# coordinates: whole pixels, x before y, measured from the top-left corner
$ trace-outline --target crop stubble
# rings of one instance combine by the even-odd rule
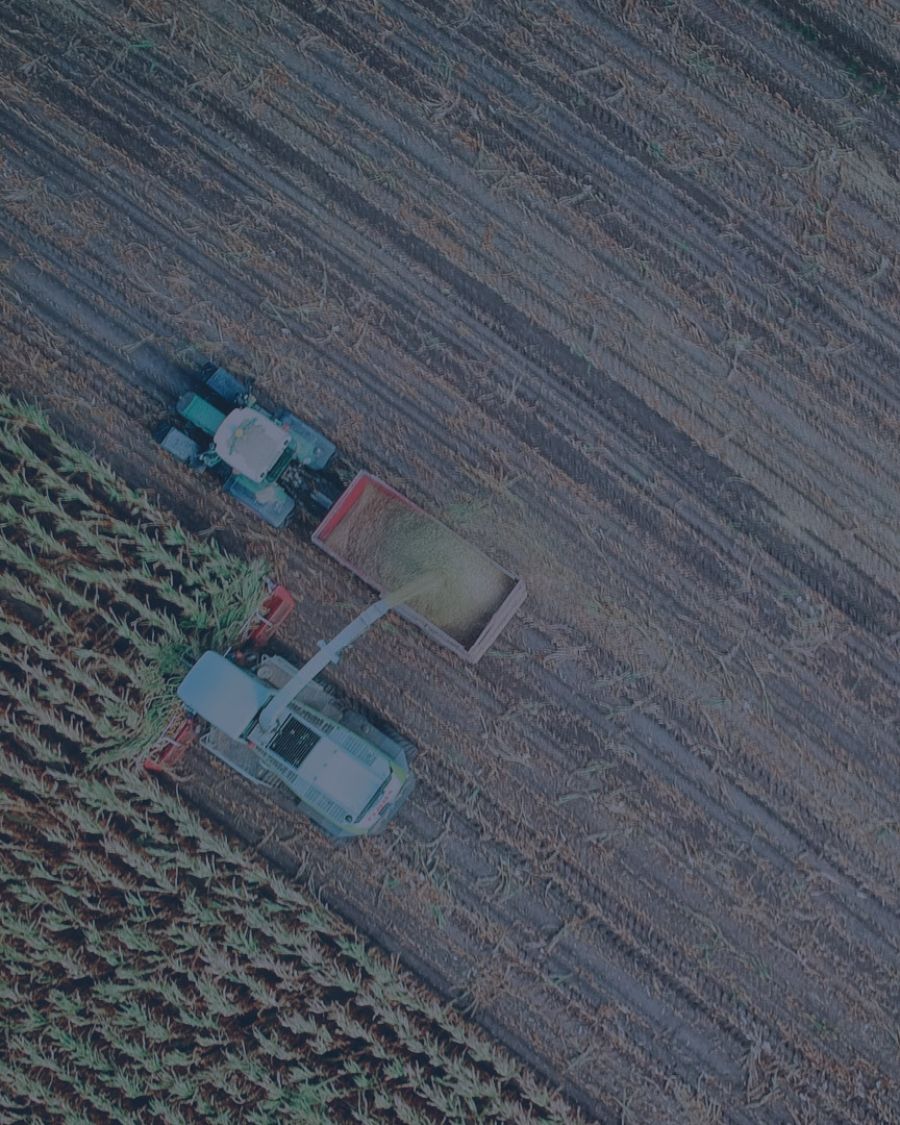
[[[257,372],[271,393],[326,427],[367,467],[384,475],[526,577],[531,594],[523,619],[476,672],[455,667],[405,628],[350,656],[342,676],[422,742],[420,795],[395,835],[334,859],[300,828],[298,844],[320,856],[324,889],[450,990],[462,979],[486,1021],[527,1044],[599,1116],[660,1120],[893,1119],[898,1079],[889,1030],[897,999],[897,495],[896,282],[896,99],[844,71],[828,45],[772,21],[763,5],[561,5],[530,13],[509,5],[387,5],[194,6],[184,17],[162,2],[121,12],[100,3],[41,9],[41,30],[13,3],[2,126],[10,132],[3,297],[13,335],[62,409],[75,378],[121,428],[152,417],[184,382],[178,352],[191,342]],[[290,540],[265,540],[286,574],[332,598],[359,599],[362,590]],[[296,645],[335,627],[335,607],[309,598]],[[157,472],[145,438],[118,455]],[[220,501],[184,485],[186,515]],[[192,762],[197,785],[215,784],[214,766]],[[70,48],[45,59],[47,37]],[[870,12],[865,35],[887,34]]]

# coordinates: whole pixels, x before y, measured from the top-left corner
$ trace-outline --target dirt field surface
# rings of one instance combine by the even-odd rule
[[[416,741],[418,788],[396,824],[379,839],[335,851],[302,820],[280,819],[200,753],[189,758],[177,791],[244,833],[530,1062],[605,1123],[900,1122],[897,1012],[900,1007],[900,683],[898,201],[900,21],[891,3],[731,0],[302,2],[6,0],[0,25],[0,244],[4,387],[31,393],[78,442],[97,448],[132,484],[153,489],[194,530],[218,528],[226,545],[265,556],[301,601],[284,643],[302,656],[361,609],[371,592],[310,545],[304,528],[275,534],[160,453],[150,435],[203,356],[229,364],[528,583],[529,600],[489,654],[471,669],[402,623],[387,623],[344,658],[334,677]]]

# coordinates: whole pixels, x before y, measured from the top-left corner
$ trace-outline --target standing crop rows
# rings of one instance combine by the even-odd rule
[[[36,409],[21,406],[4,396],[0,398],[0,634],[0,689],[5,700],[6,721],[18,744],[39,756],[108,752],[113,757],[136,752],[159,734],[173,703],[172,685],[193,653],[230,643],[259,603],[262,591],[262,569],[226,557],[213,543],[190,539],[178,525],[164,519],[143,495],[127,488],[102,462],[64,440]]]
[[[335,1122],[574,1122],[578,1117],[500,1050],[409,981],[313,898],[278,877],[189,812],[183,803],[126,767],[114,767],[103,778],[75,776],[54,765],[30,765],[6,750],[0,765],[2,811],[0,877],[4,905],[0,917],[5,967],[0,997],[4,1018],[0,1105],[7,1114],[30,1110],[46,1121],[213,1120]]]

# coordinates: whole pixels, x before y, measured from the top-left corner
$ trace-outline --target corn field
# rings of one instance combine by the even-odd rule
[[[203,822],[176,797],[123,764],[108,765],[102,778],[71,773],[5,751],[0,762],[3,784],[0,859],[0,931],[5,963],[0,1002],[4,1014],[0,1068],[0,1119],[55,1121],[277,1122],[558,1122],[578,1120],[562,1102],[457,1015],[428,996],[308,893],[286,882]]]
[[[0,690],[6,722],[19,744],[41,758],[76,753],[113,756],[138,752],[158,735],[172,706],[174,688],[192,658],[207,647],[227,647],[260,599],[263,585],[262,566],[230,558],[214,543],[191,537],[92,456],[67,443],[38,410],[0,396],[0,670]]]
[[[403,974],[308,892],[280,878],[141,772],[133,758],[165,716],[183,661],[202,647],[226,645],[261,594],[262,574],[170,524],[145,496],[132,492],[99,462],[68,444],[38,412],[0,397],[0,551],[3,612],[0,664],[6,745],[0,752],[0,933],[4,959],[0,993],[0,1119],[52,1122],[361,1122],[577,1122],[578,1115],[516,1061]]]

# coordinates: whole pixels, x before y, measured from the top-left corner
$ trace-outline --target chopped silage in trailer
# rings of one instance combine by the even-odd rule
[[[328,551],[370,584],[389,593],[421,579],[428,579],[405,604],[466,649],[475,642],[516,584],[516,579],[439,521],[371,479],[363,481],[361,492],[335,523],[328,525],[317,539]]]

